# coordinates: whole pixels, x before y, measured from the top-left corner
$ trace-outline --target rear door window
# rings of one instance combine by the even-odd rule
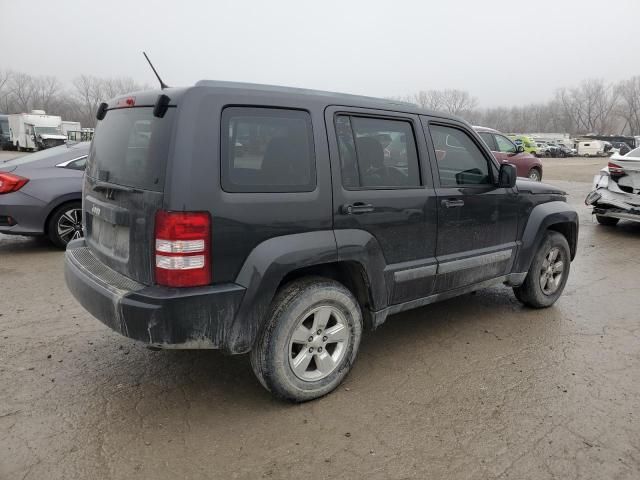
[[[151,191],[163,191],[169,144],[176,108],[169,108],[163,118],[153,117],[153,107],[138,107],[109,110],[104,119],[98,123],[87,163],[87,176],[98,180]]]
[[[348,189],[369,188],[407,188],[421,186],[417,148],[412,126],[410,121],[355,116],[337,115],[335,122],[340,154],[343,186]]]
[[[315,158],[311,120],[309,113],[304,111],[266,108],[228,107],[222,112],[221,173],[222,188],[228,192],[306,192],[315,190],[316,181]]]

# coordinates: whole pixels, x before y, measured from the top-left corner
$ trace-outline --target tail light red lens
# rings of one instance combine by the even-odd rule
[[[155,218],[155,276],[157,284],[172,287],[191,287],[207,285],[211,283],[211,218],[207,212],[181,212],[157,211]]]
[[[4,194],[14,192],[20,190],[29,180],[29,179],[16,175],[9,173],[0,173],[0,194]]]
[[[608,162],[608,164],[609,174],[613,176],[618,176],[623,175],[625,174],[624,169],[620,166],[612,162]]]

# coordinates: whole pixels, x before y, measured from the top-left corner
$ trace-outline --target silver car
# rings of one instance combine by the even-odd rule
[[[593,206],[593,213],[600,224],[614,227],[621,219],[640,222],[640,148],[636,148],[625,155],[615,154],[610,157],[607,167],[603,168],[594,179],[594,189],[585,199],[585,204]]]
[[[0,163],[0,233],[22,235],[46,235],[56,246],[64,248],[69,241],[82,236],[81,199],[82,183],[90,142],[84,142],[75,144],[64,145],[27,155]]]

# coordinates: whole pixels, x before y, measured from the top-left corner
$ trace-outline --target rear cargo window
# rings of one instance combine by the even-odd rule
[[[221,175],[223,190],[230,192],[297,192],[314,191],[316,182],[315,161],[310,114],[304,111],[262,108],[230,107],[222,112]]]
[[[169,108],[164,118],[153,117],[153,107],[138,107],[109,110],[104,119],[98,123],[87,163],[87,175],[98,180],[146,190],[162,191],[168,154],[168,147],[176,108]]]

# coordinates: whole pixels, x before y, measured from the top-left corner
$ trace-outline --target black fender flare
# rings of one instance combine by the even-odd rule
[[[552,201],[535,206],[532,210],[530,214],[522,236],[521,244],[514,265],[513,271],[519,273],[528,271],[534,256],[542,241],[545,231],[554,225],[561,224],[569,224],[571,228],[570,238],[568,240],[571,252],[571,259],[574,259],[577,246],[578,228],[579,223],[577,211],[565,202],[561,201]]]
[[[300,268],[337,261],[337,251],[335,237],[332,230],[325,230],[274,237],[257,245],[247,257],[236,278],[235,283],[243,287],[245,291],[239,308],[231,325],[226,329],[223,349],[228,353],[244,353],[249,352],[265,320],[277,288],[284,277],[290,272]]]
[[[347,261],[354,262],[362,266],[366,279],[369,293],[371,309],[374,311],[382,310],[388,306],[388,296],[387,283],[385,279],[385,269],[387,265],[380,245],[376,238],[370,233],[364,230],[356,229],[335,230],[336,241],[338,248],[338,261]]]
[[[377,310],[387,307],[387,295],[384,277],[384,259],[379,245],[373,236],[361,230],[324,230],[276,237],[266,240],[255,247],[246,259],[234,282],[245,289],[241,303],[231,324],[225,329],[223,349],[226,353],[238,354],[250,351],[265,321],[278,287],[287,274],[303,268],[344,261],[349,261],[359,264],[365,277],[372,307]]]

